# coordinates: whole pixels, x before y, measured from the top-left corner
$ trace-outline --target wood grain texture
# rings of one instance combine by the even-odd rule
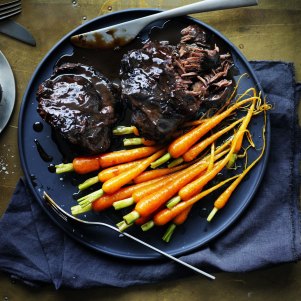
[[[37,41],[37,47],[31,47],[0,34],[0,48],[7,58],[11,65],[16,79],[17,89],[17,96],[15,108],[8,126],[0,136],[0,216],[4,213],[19,178],[22,174],[19,161],[17,140],[18,116],[23,94],[34,70],[51,47],[72,29],[86,21],[100,15],[128,8],[148,7],[166,9],[198,1],[156,0],[105,0],[24,0],[22,14],[14,18],[18,22],[29,29]],[[74,300],[159,300],[243,300],[247,299],[258,300],[300,300],[301,292],[301,263],[284,265],[273,269],[245,274],[230,274],[220,273],[216,282],[209,282],[204,279],[197,277],[153,285],[123,289],[102,288],[76,292],[66,289],[56,292],[50,286],[37,289],[33,289],[11,281],[6,274],[0,274],[0,300],[19,300]],[[295,63],[297,80],[301,81],[301,0],[261,0],[260,5],[256,7],[200,14],[194,16],[214,27],[232,41],[249,60],[274,60],[289,61]]]

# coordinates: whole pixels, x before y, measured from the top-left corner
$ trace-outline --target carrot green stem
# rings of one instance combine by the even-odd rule
[[[207,221],[210,222],[215,215],[219,209],[215,207],[214,207],[210,213],[207,218]]]
[[[171,159],[171,155],[168,153],[167,153],[152,163],[151,164],[151,168],[154,169],[161,165],[165,163],[169,160]]]
[[[123,145],[126,146],[140,145],[143,144],[143,139],[141,138],[135,137],[137,138],[127,138],[123,139]]]
[[[179,165],[185,160],[181,157],[178,158],[174,160],[169,164],[168,163],[168,168],[171,168]]]
[[[176,205],[181,201],[181,197],[180,196],[176,196],[172,198],[167,202],[166,207],[170,209]]]
[[[150,230],[153,226],[154,228],[155,223],[154,225],[154,222],[151,220],[147,222],[142,225],[141,224],[141,228],[144,232]]]
[[[176,228],[176,224],[172,223],[173,224],[170,224],[168,228],[162,238],[164,240],[162,241],[169,242]]]
[[[115,210],[119,210],[130,206],[134,204],[135,203],[133,197],[129,197],[131,198],[122,199],[124,200],[117,201],[113,203],[113,208],[114,206]]]
[[[98,176],[96,176],[91,178],[90,178],[85,181],[82,183],[78,185],[78,189],[80,190],[84,190],[93,185],[99,182]]]
[[[127,126],[117,126],[117,127],[113,129],[113,134],[116,135],[123,135],[130,134],[134,133],[134,132],[136,128],[133,126],[125,127]]]
[[[73,215],[77,215],[90,211],[92,208],[91,204],[88,205],[83,207],[80,205],[78,205],[71,207],[71,214]]]
[[[56,174],[59,174],[73,171],[74,170],[73,165],[73,163],[65,163],[67,164],[62,163],[58,165],[55,165],[56,170]]]
[[[127,214],[128,215],[123,216],[123,218],[127,224],[131,224],[140,217],[140,215],[137,211],[133,211]]]
[[[81,198],[80,198],[77,200],[80,206],[81,205],[83,207],[88,206],[86,205],[90,204],[97,199],[101,197],[104,193],[105,192],[101,189],[100,189],[96,191]]]
[[[124,221],[122,221],[117,224],[116,225],[121,232],[122,232],[131,226],[132,226],[132,224],[128,224]]]

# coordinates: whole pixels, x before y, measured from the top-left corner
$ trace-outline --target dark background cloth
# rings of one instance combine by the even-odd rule
[[[299,205],[299,195],[300,177],[299,173],[300,151],[300,135],[297,117],[300,86],[295,83],[293,64],[287,62],[250,62],[269,101],[274,107],[270,112],[271,128],[271,146],[267,168],[261,185],[250,205],[234,225],[233,225],[217,239],[206,246],[180,258],[184,261],[208,271],[244,272],[273,266],[282,263],[299,261],[301,254],[301,231]],[[0,220],[0,269],[29,284],[53,283],[56,289],[62,286],[79,288],[108,285],[122,287],[168,280],[193,275],[191,271],[170,261],[155,261],[140,262],[122,260],[99,253],[76,242],[70,238],[50,220],[28,191],[24,179],[20,179],[7,210]]]

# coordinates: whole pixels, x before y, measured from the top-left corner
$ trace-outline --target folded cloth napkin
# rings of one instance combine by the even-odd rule
[[[251,204],[238,221],[217,239],[208,245],[182,257],[184,261],[209,271],[243,272],[272,266],[277,264],[298,261],[301,255],[301,232],[299,206],[299,191],[300,179],[298,171],[300,156],[300,138],[297,117],[297,108],[300,86],[295,84],[293,65],[288,62],[251,62],[273,109],[270,113],[271,121],[271,147],[268,164],[262,184]],[[25,181],[21,178],[6,212],[0,222],[0,269],[29,283],[53,283],[56,289],[62,286],[77,288],[108,285],[122,287],[133,285],[150,283],[192,275],[191,271],[170,261],[153,261],[141,262],[122,260],[99,253],[76,242],[70,238],[49,219],[27,189]]]

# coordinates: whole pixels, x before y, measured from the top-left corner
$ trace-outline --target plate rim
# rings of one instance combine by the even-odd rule
[[[87,26],[102,19],[102,20],[114,18],[114,16],[131,12],[135,12],[149,15],[163,11],[159,9],[147,8],[134,8],[132,9],[127,9],[114,12],[94,18],[76,27],[65,35],[47,52],[34,71],[23,95],[22,102],[20,108],[18,123],[18,145],[21,164],[26,180],[28,186],[35,199],[54,223],[60,227],[66,234],[82,244],[97,251],[116,258],[133,260],[137,261],[146,260],[158,260],[163,258],[162,255],[156,253],[152,256],[142,256],[136,257],[129,254],[125,255],[121,254],[112,253],[103,249],[101,249],[94,244],[79,237],[73,233],[66,230],[58,221],[57,217],[50,213],[46,205],[41,196],[34,187],[33,183],[29,181],[30,175],[26,167],[22,142],[22,124],[25,107],[25,103],[30,91],[32,85],[37,75],[45,62],[60,45],[73,35],[78,33]],[[206,241],[193,246],[188,250],[173,252],[168,252],[172,255],[179,256],[190,254],[214,241],[219,238],[222,233],[229,229],[248,207],[252,201],[259,187],[265,172],[268,160],[270,149],[270,145],[271,129],[270,125],[269,114],[267,114],[266,131],[266,147],[261,170],[256,180],[255,188],[243,206],[225,222],[221,228],[212,232]],[[199,24],[213,33],[228,44],[231,48],[231,50],[236,52],[240,60],[244,63],[248,70],[256,85],[256,88],[262,93],[262,97],[264,97],[264,92],[256,75],[249,62],[236,46],[220,32],[206,23],[193,17],[183,16],[175,19],[183,19],[190,20],[195,23]]]
[[[0,49],[0,56],[3,61],[5,64],[6,71],[5,72],[8,77],[9,75],[10,87],[11,92],[10,90],[11,95],[9,95],[11,99],[10,100],[12,103],[8,112],[8,116],[0,129],[0,134],[3,132],[8,125],[9,122],[11,118],[15,107],[16,99],[16,83],[13,71],[11,66],[9,62],[3,52]],[[6,93],[4,93],[2,84],[0,81],[0,83],[2,87],[2,97],[0,100],[1,101],[2,101]]]

